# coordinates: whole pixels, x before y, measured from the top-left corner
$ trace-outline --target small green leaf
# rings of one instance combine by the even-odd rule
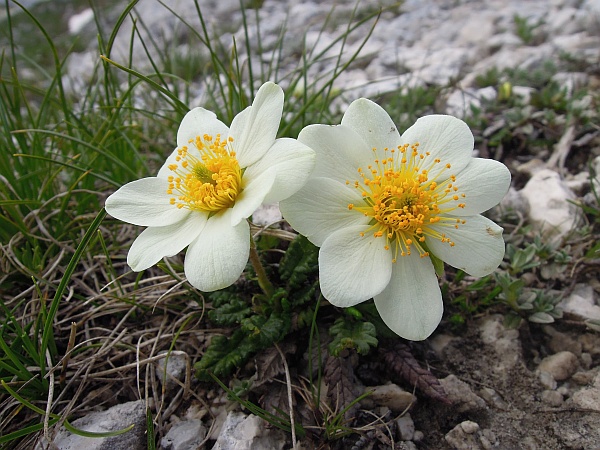
[[[119,430],[104,432],[92,432],[76,428],[69,423],[66,419],[63,424],[65,428],[73,434],[78,435],[83,437],[96,438],[112,437],[120,435],[132,430],[135,426],[135,424],[131,424],[125,428]]]
[[[600,332],[600,320],[594,320],[590,319],[585,321],[586,326],[591,329],[595,331]]]
[[[552,323],[554,322],[554,318],[549,314],[544,312],[537,312],[528,317],[528,319],[531,322],[545,324]]]
[[[223,304],[213,310],[208,311],[208,318],[214,323],[220,326],[231,326],[239,323],[251,314],[252,310],[246,302],[238,297],[231,297],[228,303]]]
[[[515,329],[519,327],[521,323],[522,319],[519,315],[516,314],[511,312],[507,314],[504,318],[503,323],[504,327],[508,329]]]
[[[296,239],[290,243],[286,253],[279,266],[279,272],[282,280],[287,281],[289,287],[289,291],[292,292],[294,288],[300,287],[312,274],[316,274],[318,267],[318,248],[308,241],[309,240],[300,234]]]
[[[378,342],[376,335],[376,327],[370,322],[352,322],[343,317],[337,319],[333,326],[329,330],[330,335],[335,336],[329,346],[329,350],[332,355],[338,356],[342,350],[352,348],[356,349],[359,354],[367,354],[371,347],[377,346]]]

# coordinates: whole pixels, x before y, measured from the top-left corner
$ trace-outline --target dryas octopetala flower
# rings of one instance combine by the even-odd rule
[[[509,189],[510,173],[504,165],[496,161],[471,157],[475,139],[464,121],[450,116],[434,115],[421,118],[401,136],[387,113],[376,104],[366,99],[358,99],[349,106],[339,126],[311,125],[302,130],[298,139],[316,151],[316,165],[310,179],[301,190],[280,204],[283,217],[298,231],[319,247],[319,269],[322,294],[335,306],[349,307],[372,298],[384,322],[397,334],[408,339],[421,340],[429,336],[440,322],[443,311],[441,295],[432,259],[434,257],[475,276],[487,275],[498,266],[504,255],[502,228],[479,214],[497,204]]]
[[[177,147],[159,171],[156,177],[145,178],[126,184],[108,198],[105,205],[107,212],[116,218],[133,224],[148,227],[135,240],[128,253],[127,262],[134,271],[141,271],[153,265],[166,256],[175,255],[188,246],[184,268],[189,282],[200,290],[211,291],[227,287],[236,281],[243,271],[248,260],[251,238],[247,219],[263,203],[277,202],[290,196],[305,183],[315,163],[315,154],[311,149],[296,140],[287,138],[276,139],[283,108],[284,91],[277,85],[268,81],[260,88],[252,104],[236,116],[229,128],[216,118],[215,114],[202,108],[195,108],[184,116],[177,134]]]

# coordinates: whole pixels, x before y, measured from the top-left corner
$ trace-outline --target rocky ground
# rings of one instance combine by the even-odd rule
[[[488,311],[472,315],[466,326],[457,328],[446,319],[428,342],[411,344],[411,353],[439,379],[448,401],[428,397],[401,380],[392,385],[386,371],[361,377],[368,369],[367,361],[354,361],[356,382],[363,390],[376,387],[376,394],[364,400],[359,418],[361,433],[331,440],[301,439],[298,448],[494,449],[600,449],[600,334],[586,326],[585,320],[600,320],[598,265],[576,271],[575,263],[557,285],[563,296],[564,318],[546,325],[524,321],[518,329],[505,328],[503,316]],[[408,0],[399,5],[375,0],[361,2],[353,14],[364,15],[381,5],[386,7],[355,64],[340,76],[335,86],[346,91],[335,102],[340,109],[356,97],[387,98],[381,94],[405,87],[444,87],[435,103],[434,110],[464,117],[502,93],[497,86],[482,87],[477,78],[495,68],[542,69],[547,61],[569,57],[582,63],[580,71],[570,68],[552,75],[570,92],[585,86],[598,90],[600,6],[599,0]],[[518,210],[523,220],[551,242],[571,240],[573,229],[584,225],[576,206],[568,201],[591,196],[588,163],[600,165],[597,121],[595,134],[564,123],[553,150],[525,149],[517,153],[485,146],[479,149],[483,156],[502,159],[514,174],[513,188],[503,207]],[[179,450],[198,448],[234,449],[291,448],[290,437],[225,400],[218,390],[197,385],[186,370],[192,350],[182,349],[179,357],[170,360],[169,372],[186,387],[175,385],[172,395],[186,395],[166,421],[160,449]],[[288,24],[281,56],[281,74],[297,66],[299,45],[306,33],[307,44],[336,58],[342,47],[335,39],[353,13],[354,3],[338,5],[328,25],[322,28],[323,18],[331,9],[331,1],[300,2],[265,0],[258,10],[264,49],[263,62],[269,60],[282,23]],[[136,430],[122,438],[82,442],[64,431],[53,442],[59,448],[146,449],[144,400],[114,406],[106,412],[79,419],[94,429],[108,429],[115,416],[136,424]],[[180,42],[178,52],[191,51],[174,16],[153,0],[142,0],[137,12],[153,35]],[[211,22],[221,27],[220,39],[227,47],[234,35],[241,50],[245,37],[238,29],[241,18],[237,0],[199,1]],[[95,56],[89,51],[69,60],[69,76],[74,90],[85,83],[86,61],[92,64]],[[293,374],[302,373],[304,348],[286,350]],[[355,52],[365,35],[351,34],[344,51]],[[310,68],[315,79],[332,68],[323,62]],[[173,8],[187,18],[191,2],[174,2]],[[128,45],[127,28],[115,45],[115,56]],[[531,87],[511,85],[512,93],[526,97],[532,93]],[[474,130],[482,144],[493,130]],[[205,96],[201,82],[196,88],[198,105]],[[77,31],[84,14],[72,19],[73,31]],[[142,68],[146,62],[141,52],[135,64]]]

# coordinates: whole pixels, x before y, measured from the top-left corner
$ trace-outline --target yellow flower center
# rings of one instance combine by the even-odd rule
[[[427,238],[437,239],[454,247],[453,242],[443,233],[439,231],[440,226],[453,226],[457,229],[465,220],[447,215],[452,210],[465,207],[465,194],[459,192],[455,175],[443,173],[451,169],[451,165],[447,162],[436,176],[431,178],[429,174],[432,168],[443,163],[439,158],[432,159],[429,152],[419,153],[419,143],[410,145],[406,144],[395,149],[384,149],[385,154],[383,159],[374,158],[374,165],[369,165],[366,169],[358,168],[359,179],[353,182],[345,181],[348,185],[353,184],[361,193],[365,203],[359,205],[349,204],[348,208],[359,212],[370,218],[368,233],[372,231],[374,238],[384,238],[386,251],[394,247],[393,261],[396,261],[398,254],[402,256],[410,255],[413,247],[417,249],[421,257],[429,256],[426,243]]]
[[[231,147],[232,138],[223,141],[220,135],[212,136],[205,134],[189,141],[198,151],[199,155],[195,152],[189,153],[187,145],[177,149],[176,162],[168,166],[174,174],[168,177],[169,185],[167,193],[175,196],[170,199],[170,203],[178,208],[186,208],[213,213],[233,206],[237,197],[242,189],[242,171]]]

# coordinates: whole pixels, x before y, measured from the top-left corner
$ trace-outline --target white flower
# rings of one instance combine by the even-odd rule
[[[479,214],[497,204],[509,189],[510,173],[504,165],[496,161],[471,157],[475,139],[464,121],[448,116],[434,115],[421,118],[401,136],[389,116],[381,107],[366,99],[358,99],[349,106],[339,126],[311,125],[303,129],[298,139],[315,150],[317,155],[315,170],[303,188],[280,205],[283,215],[293,227],[320,248],[319,259],[320,282],[323,295],[335,306],[349,307],[372,298],[383,320],[395,332],[406,339],[423,340],[432,333],[442,319],[443,307],[439,286],[430,254],[474,276],[487,275],[498,266],[504,255],[502,228]]]
[[[107,212],[116,218],[132,224],[149,227],[137,237],[128,253],[127,263],[135,271],[141,271],[155,264],[165,256],[173,256],[188,246],[185,261],[185,274],[191,284],[203,291],[213,291],[229,286],[239,278],[248,260],[251,238],[247,219],[263,203],[277,202],[290,196],[306,182],[315,162],[314,152],[302,143],[290,138],[276,139],[283,108],[284,91],[277,85],[268,81],[260,88],[252,105],[235,117],[230,129],[216,118],[215,114],[202,108],[194,108],[183,118],[177,134],[177,147],[159,171],[156,177],[145,178],[126,184],[108,198],[105,205]]]

